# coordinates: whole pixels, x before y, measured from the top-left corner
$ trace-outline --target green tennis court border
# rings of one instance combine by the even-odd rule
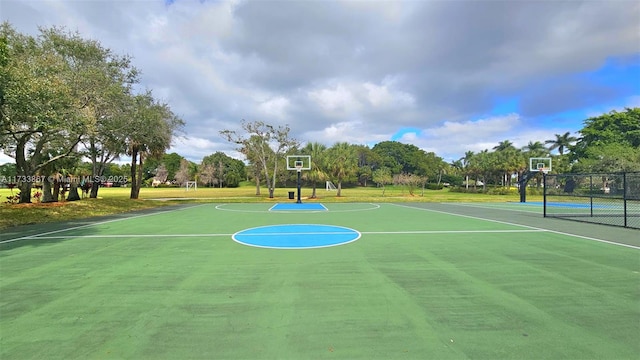
[[[638,254],[635,248],[614,246],[614,241],[633,246],[638,231],[602,232],[575,226],[563,229],[531,212],[491,209],[491,204],[402,204],[383,204],[371,211],[359,204],[349,211],[347,203],[325,213],[297,214],[271,213],[259,205],[233,208],[209,204],[111,219],[70,229],[54,228],[34,239],[26,238],[0,246],[0,293],[6,295],[0,303],[0,357],[103,358],[422,358],[427,354],[434,358],[629,358],[638,353]],[[346,225],[363,232],[359,241],[339,247],[298,252],[251,248],[230,241],[234,230],[269,224],[289,223],[293,220]]]

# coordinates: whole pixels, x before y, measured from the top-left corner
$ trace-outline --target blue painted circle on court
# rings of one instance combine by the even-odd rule
[[[349,228],[329,225],[307,224],[289,224],[285,225],[275,225],[252,228],[241,231],[232,236],[233,240],[244,245],[267,248],[286,249],[302,249],[328,247],[344,244],[358,240],[361,235],[358,231]]]

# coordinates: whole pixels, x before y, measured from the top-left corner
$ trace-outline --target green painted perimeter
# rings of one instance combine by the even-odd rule
[[[223,211],[210,204],[143,215],[52,234],[67,238],[28,240],[0,245],[0,359],[258,359],[467,359],[588,359],[637,359],[640,349],[640,251],[552,232],[519,232],[531,228],[445,214],[455,210],[460,213],[485,215],[491,210],[449,205],[419,205],[423,210],[389,203],[372,210],[370,204],[328,204],[329,212],[307,213],[268,213],[269,204],[231,204]],[[254,248],[232,242],[230,234],[250,227],[292,223],[315,223],[349,227],[364,233],[360,241],[337,247],[308,250],[281,250]],[[510,222],[540,221],[534,214],[494,211],[494,217]],[[633,241],[635,232],[619,232],[620,240]]]

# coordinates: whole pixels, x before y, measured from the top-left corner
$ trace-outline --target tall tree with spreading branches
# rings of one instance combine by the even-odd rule
[[[220,131],[221,136],[230,142],[234,143],[239,146],[239,149],[253,165],[257,167],[264,176],[269,193],[269,198],[273,198],[275,189],[278,170],[285,157],[291,150],[299,147],[299,142],[289,136],[290,130],[288,125],[276,127],[260,121],[249,122],[244,120],[240,124],[245,133],[241,134],[233,130],[226,130]]]
[[[0,49],[2,49],[0,77],[0,145],[4,153],[15,159],[20,191],[20,203],[31,203],[31,189],[36,175],[47,169],[48,165],[68,156],[76,151],[76,147],[87,131],[88,125],[84,104],[76,92],[77,80],[72,65],[79,55],[78,51],[63,55],[56,47],[57,37],[73,42],[82,49],[81,43],[62,32],[54,29],[49,31],[41,30],[40,36],[35,38],[17,33],[7,22],[0,25]]]

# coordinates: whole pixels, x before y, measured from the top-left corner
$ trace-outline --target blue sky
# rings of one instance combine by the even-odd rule
[[[62,26],[98,41],[118,53],[132,55],[134,65],[142,71],[140,89],[149,88],[187,122],[171,150],[195,162],[219,150],[241,159],[234,147],[219,136],[219,130],[238,130],[241,119],[259,120],[275,125],[290,125],[293,136],[303,142],[317,141],[329,146],[338,141],[371,145],[381,141],[394,140],[410,143],[453,162],[467,151],[490,149],[505,139],[521,147],[532,141],[554,139],[554,134],[577,133],[586,118],[614,110],[640,106],[640,4],[636,1],[316,1],[197,1],[193,0],[89,1],[61,1],[1,0],[0,17],[24,33],[37,34],[38,26]],[[13,160],[0,153],[0,163]]]

